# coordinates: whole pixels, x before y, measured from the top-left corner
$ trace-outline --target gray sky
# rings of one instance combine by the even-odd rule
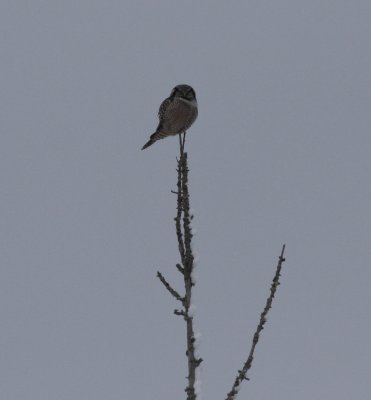
[[[204,360],[201,373],[203,400],[224,398],[244,360],[273,275],[282,243],[287,245],[287,261],[276,301],[259,345],[250,378],[240,392],[240,399],[366,399],[370,394],[371,222],[371,134],[371,4],[369,0],[252,1],[13,1],[3,0],[0,6],[1,48],[0,103],[0,189],[1,193],[0,242],[1,271],[0,280],[0,398],[6,400],[184,399],[186,367],[184,322],[171,314],[177,305],[155,278],[157,268],[180,290],[180,275],[174,270],[178,257],[173,223],[175,200],[177,138],[167,138],[141,153],[140,149],[157,126],[157,108],[177,83],[189,83],[196,89],[200,115],[188,134],[191,200],[197,232],[194,245],[199,258],[195,295],[197,332],[202,334],[200,352]]]

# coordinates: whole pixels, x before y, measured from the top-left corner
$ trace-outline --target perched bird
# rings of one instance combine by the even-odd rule
[[[191,86],[184,84],[175,86],[168,98],[163,101],[159,109],[158,115],[159,119],[159,124],[155,132],[150,136],[150,140],[142,147],[142,150],[150,146],[158,140],[170,136],[179,134],[185,132],[193,123],[196,119],[198,114],[196,95],[194,90]]]

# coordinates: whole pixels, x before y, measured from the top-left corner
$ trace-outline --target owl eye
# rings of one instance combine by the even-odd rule
[[[172,91],[171,96],[174,96],[179,93],[179,90],[176,88],[175,87]]]
[[[195,93],[193,89],[192,88],[188,90],[187,94],[191,97],[195,97]]]

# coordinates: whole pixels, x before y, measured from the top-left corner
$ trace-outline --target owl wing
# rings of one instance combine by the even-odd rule
[[[160,121],[160,124],[163,119],[165,115],[166,111],[168,107],[171,102],[170,98],[171,97],[167,98],[161,103],[158,114],[158,117]]]

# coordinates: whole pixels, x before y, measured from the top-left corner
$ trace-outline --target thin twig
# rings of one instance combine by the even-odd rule
[[[180,273],[184,275],[184,269],[180,264],[176,264],[176,267]]]
[[[178,292],[174,289],[172,287],[166,280],[162,274],[158,271],[157,274],[157,276],[161,282],[162,282],[165,287],[171,294],[171,295],[179,301],[183,303],[184,303],[184,297],[180,296]]]
[[[186,314],[184,310],[174,310],[174,314],[180,316],[184,316],[182,317],[186,318]]]
[[[252,345],[247,359],[242,369],[238,371],[238,374],[235,380],[231,390],[228,394],[226,400],[235,400],[236,396],[238,393],[241,384],[243,380],[248,380],[247,373],[250,368],[251,368],[254,357],[255,348],[259,340],[260,334],[264,327],[265,323],[267,319],[267,315],[271,307],[277,288],[280,283],[279,281],[282,265],[285,260],[284,255],[285,245],[283,245],[281,253],[276,269],[275,275],[270,289],[270,294],[267,299],[265,307],[262,313],[261,312],[260,320],[255,333],[253,337]]]

